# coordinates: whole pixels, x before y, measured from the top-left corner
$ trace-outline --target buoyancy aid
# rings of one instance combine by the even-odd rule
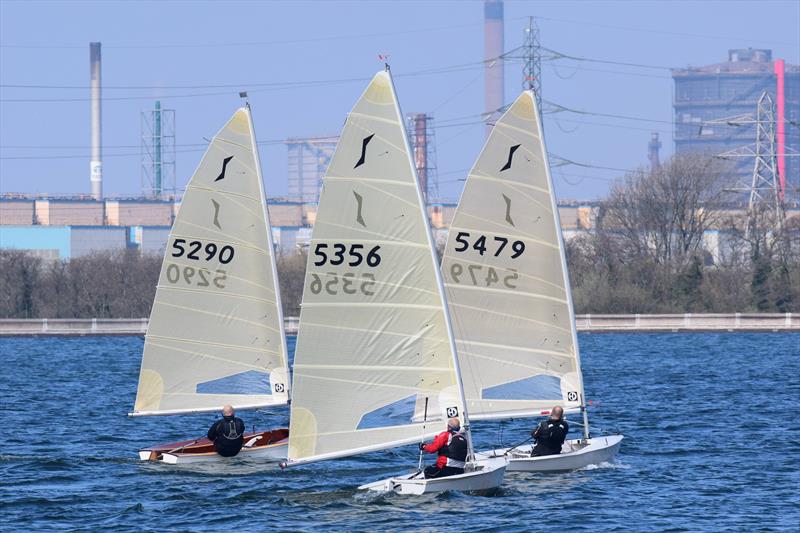
[[[446,457],[446,462],[442,461],[437,461],[437,465],[458,468],[465,468],[466,460],[468,452],[467,440],[462,432],[449,432],[447,444],[441,447],[438,452],[439,457]],[[438,463],[444,463],[443,465]]]

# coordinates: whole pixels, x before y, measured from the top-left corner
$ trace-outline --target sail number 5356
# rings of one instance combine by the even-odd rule
[[[470,245],[469,239],[471,235],[467,232],[459,232],[455,239],[456,243],[455,252],[465,252],[471,247],[478,252],[482,257],[487,251],[487,236],[483,235],[478,235],[474,242]],[[492,241],[496,244],[493,256],[498,257],[509,243],[509,239],[503,237],[495,236]],[[511,245],[511,258],[515,259],[524,253],[525,249],[525,243],[520,240],[516,240]]]
[[[381,257],[379,254],[380,246],[375,246],[366,253],[364,244],[350,244],[349,251],[345,244],[339,243],[335,243],[329,246],[327,243],[319,243],[315,246],[314,253],[316,259],[314,263],[315,266],[322,266],[327,263],[334,266],[342,265],[345,261],[345,255],[346,251],[350,259],[347,263],[349,267],[355,267],[361,265],[363,261],[370,267],[377,267],[381,261]]]

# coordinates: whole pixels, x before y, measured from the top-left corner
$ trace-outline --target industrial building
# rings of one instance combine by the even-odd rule
[[[753,157],[736,157],[730,154],[756,143],[756,112],[759,98],[765,90],[774,102],[774,113],[769,127],[775,127],[775,150],[779,186],[788,200],[797,200],[800,196],[800,107],[800,66],[787,64],[781,59],[773,60],[771,49],[729,49],[727,62],[704,66],[673,70],[675,130],[674,137],[676,153],[700,152],[716,155],[723,155],[735,165],[731,185],[750,183],[753,170]]]
[[[76,257],[99,251],[135,249],[143,253],[163,253],[172,223],[181,205],[170,200],[136,199],[129,198],[94,200],[90,197],[39,197],[24,195],[7,195],[0,198],[0,249],[18,249],[31,250],[42,256],[55,259]],[[275,245],[286,253],[309,244],[318,204],[288,199],[269,199],[268,208]],[[598,210],[596,204],[561,203],[559,209],[563,230],[567,238],[593,227]],[[430,220],[437,241],[444,242],[457,205],[452,201],[436,201],[428,205]]]
[[[290,138],[285,141],[288,152],[288,195],[307,203],[318,203],[322,180],[335,150],[338,137],[330,137]]]

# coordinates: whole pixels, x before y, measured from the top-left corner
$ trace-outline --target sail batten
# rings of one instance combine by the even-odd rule
[[[269,221],[249,107],[238,109],[214,138],[188,185],[168,239],[146,337],[133,416],[216,411],[228,403],[240,409],[288,403],[288,362]]]
[[[309,251],[295,360],[289,444],[290,465],[357,454],[412,443],[435,429],[411,422],[418,396],[428,396],[456,416],[466,415],[458,384],[457,363],[430,232],[402,118],[389,74],[381,71],[373,79],[349,115],[325,177]]]
[[[469,174],[451,225],[442,263],[449,308],[460,359],[466,399],[473,419],[492,419],[516,416],[537,416],[559,403],[569,411],[581,408],[583,390],[574,321],[559,220],[534,94],[528,91],[522,93],[497,122]]]

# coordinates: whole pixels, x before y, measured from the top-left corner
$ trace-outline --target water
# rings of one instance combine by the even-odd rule
[[[618,462],[571,473],[544,475],[508,474],[502,491],[492,498],[450,493],[420,497],[357,494],[356,485],[401,472],[417,463],[414,447],[281,471],[265,465],[235,464],[224,469],[141,464],[136,459],[136,450],[150,444],[202,435],[213,420],[213,415],[129,419],[125,416],[134,402],[142,338],[17,338],[0,340],[0,421],[5,445],[0,455],[0,529],[81,529],[112,528],[116,531],[231,529],[301,531],[462,530],[519,531],[523,530],[738,531],[796,530],[800,522],[800,424],[796,410],[800,395],[800,334],[614,334],[581,336],[587,395],[596,404],[590,419],[598,427],[625,433]],[[525,438],[533,421],[518,420],[502,424],[475,423],[475,442],[482,448]],[[264,428],[286,424],[286,413],[246,413],[245,422]]]

